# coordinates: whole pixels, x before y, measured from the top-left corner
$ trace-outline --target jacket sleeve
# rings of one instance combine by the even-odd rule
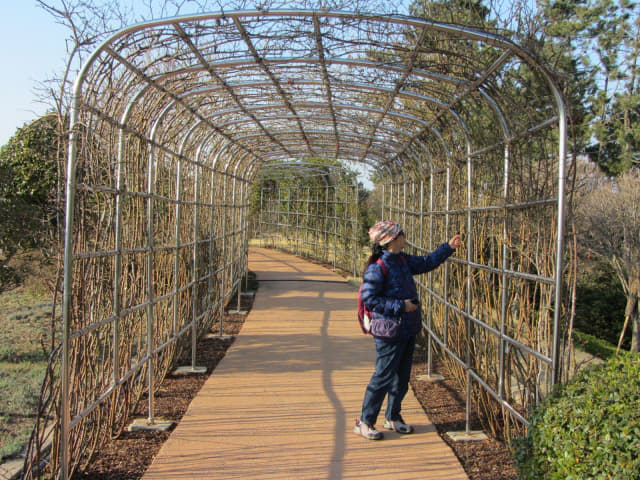
[[[437,247],[438,248],[428,255],[424,256],[405,255],[410,270],[412,275],[425,273],[435,269],[445,261],[449,257],[456,251],[446,242]]]
[[[364,304],[368,310],[388,317],[401,315],[405,308],[404,300],[386,296],[384,294],[384,275],[381,268],[378,264],[372,264],[367,269],[364,275],[361,295]]]

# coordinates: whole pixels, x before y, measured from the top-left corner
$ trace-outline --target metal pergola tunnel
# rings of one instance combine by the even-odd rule
[[[224,310],[246,287],[248,242],[257,241],[324,261],[360,277],[367,256],[366,225],[359,215],[360,186],[346,165],[360,165],[375,174],[382,199],[375,219],[395,219],[404,226],[410,254],[426,254],[458,232],[465,242],[441,269],[416,278],[421,298],[429,369],[437,353],[466,381],[468,412],[481,405],[515,432],[527,429],[527,410],[538,403],[560,379],[564,309],[562,297],[566,138],[566,117],[563,100],[552,75],[524,49],[496,33],[409,17],[334,11],[228,11],[170,18],[135,25],[113,34],[87,59],[75,83],[67,171],[63,342],[50,376],[54,394],[30,450],[34,466],[48,437],[53,442],[48,468],[64,479],[83,466],[95,445],[121,431],[135,403],[148,391],[148,421],[154,422],[153,393],[181,352],[191,349],[195,368],[195,340],[203,333],[218,330]]]

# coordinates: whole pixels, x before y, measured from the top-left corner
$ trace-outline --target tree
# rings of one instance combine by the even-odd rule
[[[640,113],[640,98],[638,94],[638,58],[640,54],[640,19],[637,8],[637,3],[630,0],[541,0],[539,16],[547,38],[574,62],[579,76],[569,74],[566,79],[570,88],[577,89],[582,83],[587,91],[582,101],[575,101],[566,93],[572,113],[577,109],[585,111],[584,126],[589,128],[579,132],[580,143],[587,146],[576,154],[586,152],[606,173],[617,175],[639,163],[640,135],[638,120]],[[578,124],[572,118],[572,125]]]
[[[637,3],[627,0],[601,0],[593,2],[594,21],[585,32],[593,53],[590,57],[599,60],[593,67],[600,87],[592,99],[593,119],[593,135],[596,141],[590,150],[594,160],[608,173],[616,175],[640,163],[640,128],[638,124],[640,113],[640,97],[638,93],[640,42],[640,19],[637,8]]]
[[[632,337],[631,350],[636,353],[640,351],[640,169],[631,169],[615,180],[593,174],[591,187],[578,202],[576,216],[581,242],[592,252],[609,262],[620,280],[627,299],[625,311],[625,324],[621,333],[621,342],[628,323],[632,324]]]
[[[47,248],[50,244],[51,238],[49,234],[51,227],[55,226],[56,190],[57,171],[56,166],[56,153],[58,144],[56,115],[46,115],[19,129],[6,145],[0,149],[0,254],[3,258],[1,267],[4,267],[15,253],[22,248],[43,247]]]

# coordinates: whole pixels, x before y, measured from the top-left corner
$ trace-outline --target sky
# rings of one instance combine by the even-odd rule
[[[2,66],[2,74],[0,78],[0,146],[5,144],[18,128],[47,112],[47,106],[37,102],[36,90],[39,82],[52,77],[63,69],[66,56],[65,40],[66,30],[63,26],[56,24],[54,18],[36,5],[34,0],[0,0],[0,59]]]

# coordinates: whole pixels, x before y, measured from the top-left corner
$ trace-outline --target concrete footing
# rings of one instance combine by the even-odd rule
[[[248,313],[248,311],[244,310],[230,310],[226,313],[231,314],[247,315]]]
[[[233,336],[225,335],[221,335],[214,333],[209,333],[204,336],[205,339],[218,339],[224,341],[230,341],[234,338]]]
[[[417,375],[416,378],[419,381],[427,381],[431,382],[436,381],[441,381],[445,379],[442,375],[435,373],[431,373],[433,374]]]
[[[174,424],[174,422],[160,419],[156,419],[151,423],[148,418],[139,418],[134,420],[132,424],[128,426],[127,430],[131,432],[136,431],[147,431],[151,430],[164,431],[168,431]]]
[[[206,367],[198,366],[195,367],[191,366],[182,366],[177,368],[173,372],[174,375],[180,375],[199,374],[203,374],[207,372],[207,368]]]
[[[454,441],[479,441],[488,440],[488,436],[482,431],[471,431],[468,433],[465,431],[455,431],[445,433]]]

